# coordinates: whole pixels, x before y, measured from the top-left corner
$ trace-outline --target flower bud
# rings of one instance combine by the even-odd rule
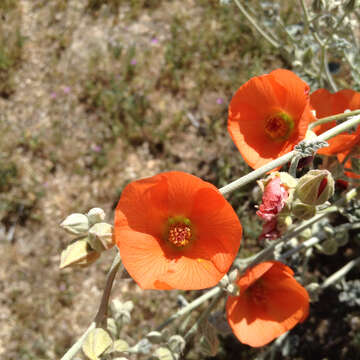
[[[319,251],[326,255],[335,255],[338,249],[338,245],[335,239],[331,237],[331,238],[328,239],[324,241],[316,246]]]
[[[174,360],[174,357],[172,353],[169,349],[164,347],[161,347],[157,349],[156,350],[153,355],[154,355],[155,359],[162,360]]]
[[[277,229],[281,234],[285,233],[292,224],[292,220],[291,216],[278,216],[277,221]]]
[[[296,199],[292,204],[292,214],[297,218],[301,220],[307,220],[312,218],[316,213],[316,207],[314,206],[302,203],[299,199]]]
[[[312,236],[312,230],[309,228],[304,229],[299,235],[298,235],[301,240],[307,240],[311,238]]]
[[[66,217],[66,218],[60,225],[63,229],[72,234],[79,235],[81,235],[86,234],[89,228],[89,221],[86,215],[78,213],[74,213]]]
[[[171,351],[178,354],[181,354],[185,348],[186,344],[186,343],[183,337],[179,335],[174,335],[170,337],[168,341],[168,345]]]
[[[105,220],[105,213],[103,209],[99,208],[91,208],[87,214],[87,215],[90,225],[91,225],[102,222]]]
[[[108,332],[115,338],[117,337],[118,331],[116,323],[114,318],[107,318],[107,327],[106,327]]]
[[[324,203],[333,195],[334,191],[334,181],[332,177],[330,172],[326,170],[311,170],[306,174],[299,179],[298,184],[296,188],[296,194],[301,201],[306,204],[311,205],[319,205]]]
[[[146,337],[151,343],[156,344],[160,344],[163,340],[163,338],[161,332],[156,331],[152,331],[146,335]]]
[[[112,230],[113,230],[112,226],[110,224],[101,222],[94,225],[90,228],[89,233],[89,239],[88,239],[90,246],[94,249],[99,252],[110,249],[114,244],[113,234]]]
[[[325,5],[326,5],[324,0],[314,0],[312,3],[312,10],[316,13],[318,13],[324,10],[325,9]]]

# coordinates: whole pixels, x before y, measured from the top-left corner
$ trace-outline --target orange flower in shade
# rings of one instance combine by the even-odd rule
[[[350,89],[344,89],[333,94],[325,89],[319,89],[310,95],[310,101],[312,108],[316,111],[316,115],[318,119],[342,113],[347,109],[352,110],[360,109],[360,93],[357,92]],[[356,131],[352,133],[349,132],[345,132],[334,137],[328,140],[329,146],[318,150],[318,154],[329,155],[336,155],[342,152],[347,151],[354,147],[356,144],[360,143],[360,126],[358,126]],[[318,135],[337,125],[335,121],[334,121],[316,126],[313,131]]]
[[[351,171],[346,171],[344,172],[347,177],[355,179],[360,179],[360,175],[359,173],[355,173]],[[340,153],[337,157],[339,162],[342,163],[348,155],[351,150]],[[351,158],[350,158],[345,162],[344,167],[346,169],[352,169],[352,165]],[[360,160],[360,153],[354,153],[352,157],[358,159],[359,162]]]
[[[238,89],[231,101],[229,108],[228,130],[233,140],[247,164],[253,168],[258,168],[270,161],[292,150],[297,143],[304,139],[309,123],[314,120],[309,103],[309,86],[291,71],[279,69],[268,74],[252,78]]]
[[[291,329],[298,323],[304,321],[308,315],[309,307],[309,297],[307,291],[293,277],[293,272],[290,268],[279,262],[273,261],[261,263],[247,270],[245,274],[238,280],[238,285],[240,289],[240,296],[229,296],[226,307],[228,321],[236,337],[243,343],[255,347],[264,346],[282,334]]]
[[[239,249],[242,233],[242,227],[235,212],[230,205],[213,185],[187,173],[179,172],[167,172],[148,178],[133,182],[126,186],[123,191],[115,212],[115,239],[125,268],[138,284],[144,289],[181,289],[186,290],[207,288],[216,285],[229,269]]]

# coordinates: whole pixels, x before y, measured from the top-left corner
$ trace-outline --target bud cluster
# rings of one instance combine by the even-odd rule
[[[316,215],[317,210],[317,206],[325,204],[328,199],[333,195],[335,186],[334,181],[330,172],[326,170],[311,170],[299,179],[295,179],[287,173],[275,172],[268,176],[266,179],[259,181],[259,185],[263,192],[262,202],[256,214],[265,221],[260,239],[276,239],[286,232],[293,223],[294,218],[300,220],[307,220]]]
[[[113,226],[105,222],[105,211],[99,208],[93,208],[86,214],[74,213],[66,217],[66,219],[59,225],[70,234],[76,236],[75,241],[62,252],[60,266],[61,269],[69,266],[87,266],[94,262],[98,258],[102,252],[111,248],[114,246],[113,231]]]

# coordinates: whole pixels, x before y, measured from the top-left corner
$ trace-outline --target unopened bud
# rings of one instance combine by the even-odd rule
[[[99,208],[91,208],[87,214],[87,215],[90,225],[91,225],[102,222],[105,220],[105,213],[103,209]]]
[[[186,343],[183,337],[179,335],[174,335],[170,337],[168,341],[168,345],[171,351],[178,354],[181,354],[185,348],[186,344]]]
[[[230,283],[226,288],[225,290],[231,295],[234,296],[239,296],[240,294],[240,289],[238,285],[233,283]]]
[[[310,170],[309,172],[300,178],[298,184],[296,188],[296,194],[301,201],[306,204],[311,205],[319,205],[324,203],[333,195],[334,191],[334,181],[332,177],[330,172],[326,170]]]
[[[312,9],[315,13],[319,13],[320,12],[324,9],[326,5],[324,0],[314,0],[312,4]]]
[[[155,358],[159,360],[174,360],[174,357],[172,353],[168,348],[164,347],[161,347],[157,349],[156,350],[153,355],[154,355]]]
[[[312,230],[309,228],[304,229],[299,235],[298,235],[301,240],[307,240],[311,238],[312,236]]]
[[[298,199],[296,199],[292,204],[292,214],[297,218],[301,220],[307,220],[312,218],[316,213],[316,207],[312,205],[305,204]]]
[[[316,246],[319,251],[326,255],[335,255],[338,249],[338,245],[335,239],[333,238],[329,238]]]
[[[89,231],[89,243],[92,248],[99,252],[103,252],[101,251],[107,250],[114,246],[113,232],[112,231],[113,229],[111,224],[105,223],[101,222],[103,223],[98,223],[92,226]]]
[[[74,213],[70,215],[59,225],[63,228],[63,229],[72,234],[79,235],[81,235],[86,234],[89,228],[89,222],[87,216],[83,214],[78,213]]]
[[[161,332],[156,331],[152,331],[146,335],[146,337],[150,342],[154,344],[158,344],[162,343],[163,339]]]
[[[310,296],[311,302],[315,302],[319,300],[319,294],[320,286],[318,283],[312,282],[306,286],[306,290],[307,290]]]
[[[278,231],[280,231],[281,234],[285,233],[292,224],[292,220],[291,216],[286,215],[288,216],[278,216],[277,220],[277,224],[276,227]]]

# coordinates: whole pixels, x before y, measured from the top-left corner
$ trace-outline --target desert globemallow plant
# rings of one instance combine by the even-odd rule
[[[298,159],[305,157],[312,160],[326,140],[339,136],[360,123],[360,111],[346,112],[336,115],[342,123],[330,127],[317,136],[309,128],[334,121],[332,116],[315,121],[310,99],[310,87],[290,70],[279,69],[268,74],[252,78],[237,91],[229,106],[228,130],[244,159],[255,170],[220,189],[194,175],[178,171],[169,171],[131,182],[123,190],[115,210],[114,226],[105,222],[105,214],[99,209],[83,214],[72,214],[61,225],[75,237],[75,241],[62,253],[61,267],[90,265],[105,251],[116,245],[116,257],[110,269],[98,313],[86,332],[69,350],[61,360],[70,360],[82,348],[88,358],[94,359],[145,354],[157,359],[178,359],[182,358],[191,337],[200,332],[202,344],[208,344],[209,349],[202,349],[208,354],[215,355],[218,349],[217,332],[218,324],[209,325],[210,314],[217,309],[226,314],[231,328],[238,341],[253,347],[265,346],[281,335],[285,337],[288,332],[308,317],[310,296],[315,300],[322,290],[345,276],[360,260],[356,258],[322,282],[320,278],[310,284],[306,280],[306,265],[314,247],[324,254],[331,254],[326,250],[329,234],[337,234],[328,219],[325,227],[318,226],[331,214],[345,211],[358,197],[357,189],[350,186],[348,192],[334,200],[334,175],[326,169],[301,170],[303,175],[298,177]],[[163,323],[136,342],[137,334],[125,341],[120,330],[122,324],[132,321],[130,311],[118,304],[118,312],[111,317],[107,316],[107,308],[115,274],[123,266],[142,290],[198,290],[209,289],[190,302],[183,301],[183,307],[168,316]],[[260,251],[245,259],[239,252],[243,229],[236,213],[224,196],[257,179],[262,179],[258,182],[262,197],[256,213],[263,221],[263,230],[259,237]],[[302,266],[292,270],[288,265],[294,256],[303,257]],[[188,315],[204,303],[208,303],[193,322]],[[340,236],[333,235],[331,239],[335,253]],[[280,172],[276,170],[290,162],[289,174],[286,167]],[[352,228],[343,226],[342,233]],[[175,323],[171,330],[165,329]]]

